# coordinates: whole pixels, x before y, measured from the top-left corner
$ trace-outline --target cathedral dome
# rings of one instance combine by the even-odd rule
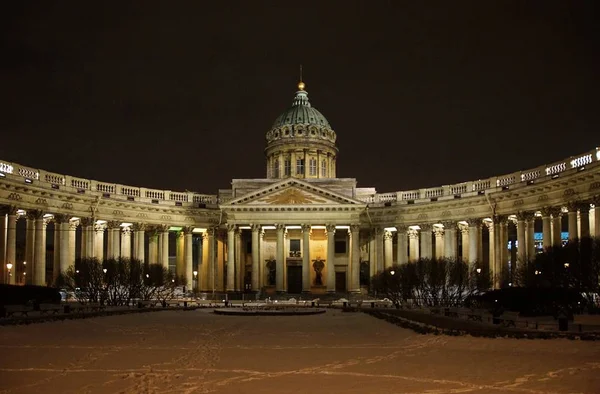
[[[310,104],[304,83],[300,82],[291,107],[280,115],[266,134],[266,142],[265,155],[267,159],[267,178],[276,178],[295,177],[302,178],[335,178],[336,159],[338,151],[335,143],[337,137],[326,118]]]
[[[316,109],[312,107],[308,99],[308,95],[306,91],[304,91],[304,83],[299,83],[299,89],[296,93],[292,106],[280,115],[275,121],[272,128],[277,128],[286,125],[293,125],[297,124],[310,125],[316,125],[329,128],[331,127],[325,117]]]

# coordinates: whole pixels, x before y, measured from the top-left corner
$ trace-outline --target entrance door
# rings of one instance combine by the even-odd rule
[[[336,292],[341,293],[347,292],[346,291],[346,272],[336,272],[335,275],[335,288]]]
[[[288,293],[295,294],[300,294],[302,291],[302,266],[287,266],[287,273]]]

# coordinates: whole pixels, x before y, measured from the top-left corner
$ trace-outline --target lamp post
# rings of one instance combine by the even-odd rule
[[[193,288],[194,294],[197,290],[197,278],[198,272],[199,271],[195,270],[193,272],[193,278],[194,282],[193,284]]]
[[[8,272],[8,282],[10,285],[12,273],[11,272],[13,265],[12,263],[7,263],[6,265]]]

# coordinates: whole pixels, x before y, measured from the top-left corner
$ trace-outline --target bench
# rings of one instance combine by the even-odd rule
[[[40,304],[40,311],[41,315],[52,314],[57,314],[59,313],[61,309],[61,305],[57,304]]]
[[[18,314],[22,316],[28,316],[28,312],[34,311],[33,310],[33,308],[27,306],[21,305],[6,305],[5,304],[4,309],[6,313],[6,317],[10,317],[15,315]]]

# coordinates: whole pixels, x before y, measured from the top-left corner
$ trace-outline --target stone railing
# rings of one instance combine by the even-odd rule
[[[99,197],[168,205],[186,206],[217,205],[217,196],[190,192],[176,192],[168,190],[160,190],[101,182],[66,175],[58,174],[32,168],[15,163],[0,161],[0,178],[8,178],[19,179],[26,184],[34,184],[39,187],[57,190],[63,190],[80,194],[98,195]]]
[[[557,162],[527,170],[480,180],[463,182],[456,184],[414,190],[362,195],[358,199],[369,204],[388,204],[397,202],[408,203],[433,201],[481,195],[508,189],[522,185],[528,185],[554,179],[564,174],[585,169],[585,166],[596,166],[600,161],[600,147],[591,151]],[[7,178],[24,179],[25,183],[32,184],[53,189],[72,191],[80,194],[95,193],[104,198],[112,198],[158,204],[168,204],[180,206],[193,206],[214,205],[226,202],[232,198],[223,196],[219,202],[217,195],[200,194],[191,192],[178,192],[136,187],[102,182],[47,172],[5,161],[0,161],[0,178]]]
[[[406,191],[401,191],[389,193],[380,193],[369,195],[364,195],[359,198],[363,202],[371,204],[398,202],[408,203],[422,201],[422,202],[458,198],[483,194],[509,189],[522,184],[528,185],[553,179],[571,171],[580,171],[587,165],[597,165],[600,160],[600,147],[595,150],[558,162],[540,166],[536,168],[475,181],[464,182],[456,184]]]

